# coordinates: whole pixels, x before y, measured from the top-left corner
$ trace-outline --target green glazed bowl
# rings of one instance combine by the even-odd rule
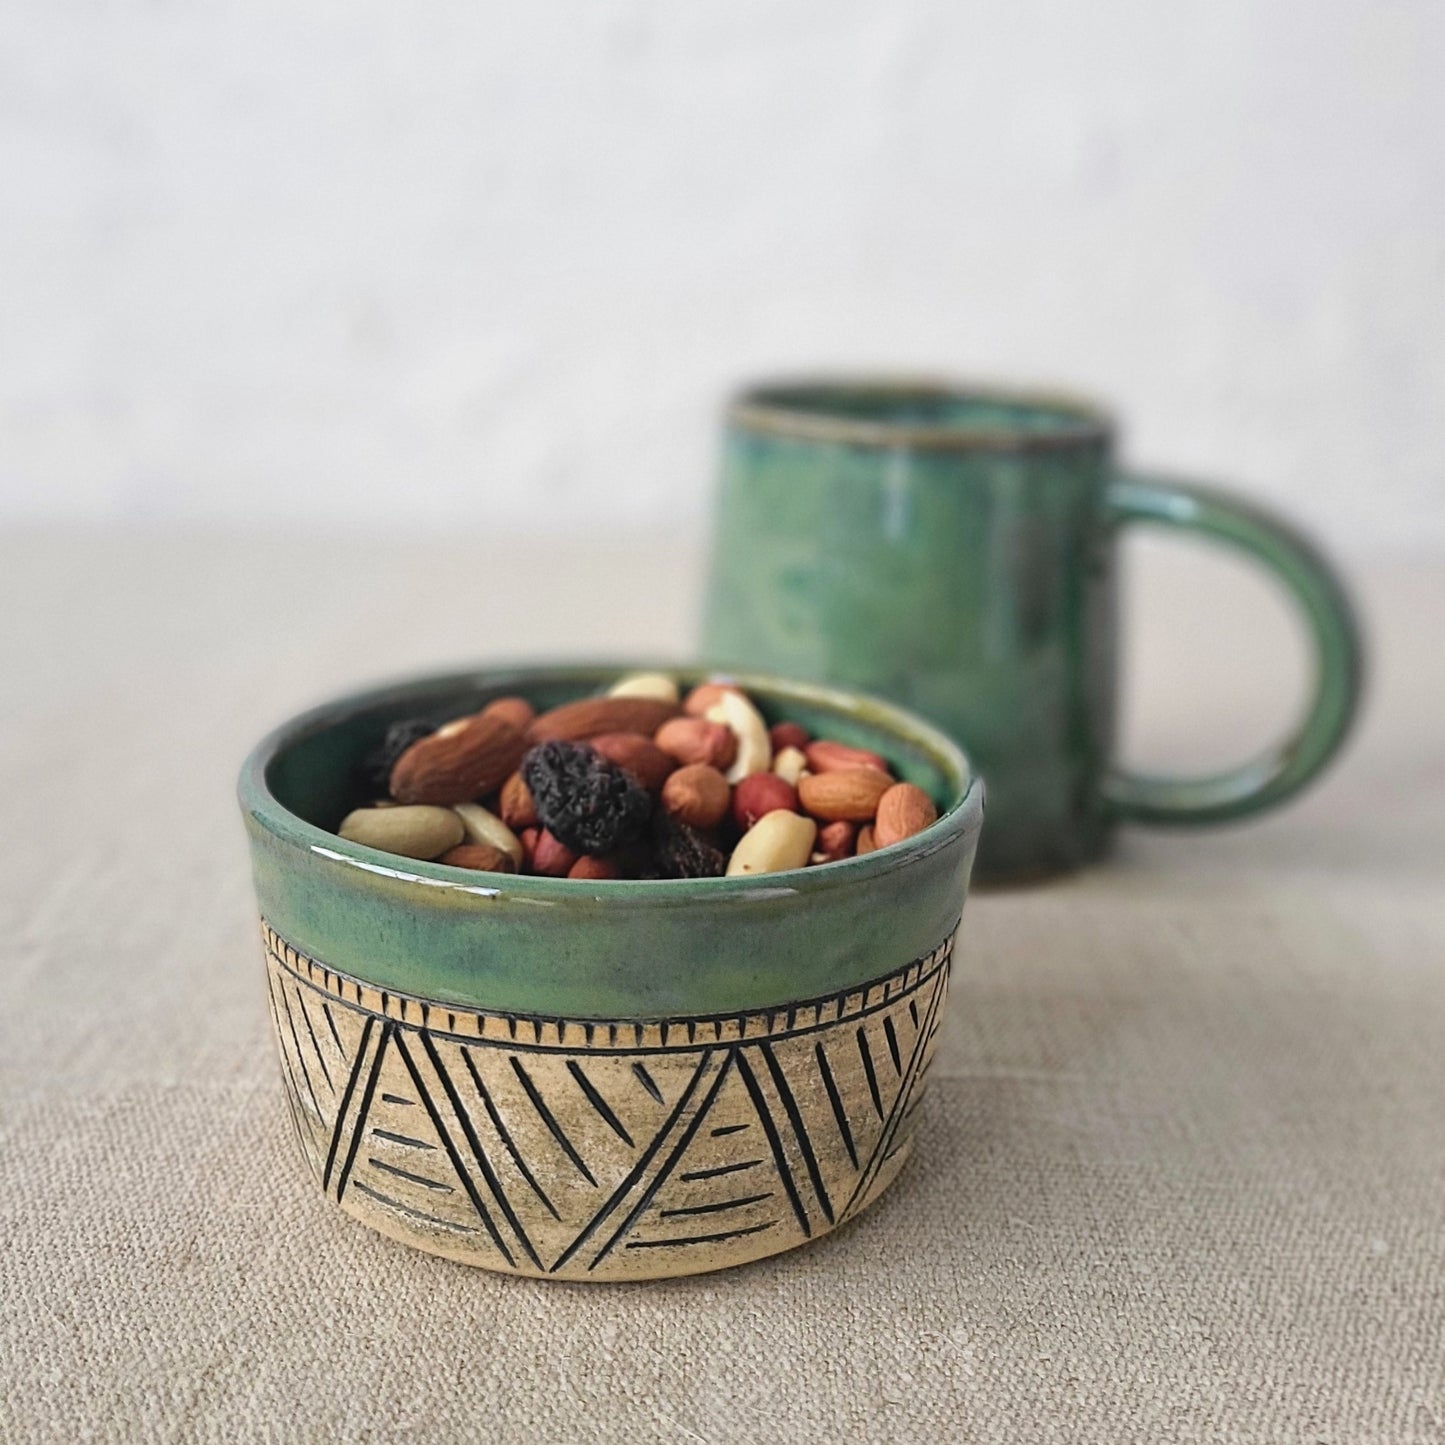
[[[734,675],[767,717],[876,751],[936,799],[942,816],[930,829],[891,847],[826,867],[747,877],[685,881],[581,881],[485,874],[397,857],[340,839],[331,829],[361,800],[351,769],[394,719],[418,715],[440,722],[514,693],[542,708],[599,690],[633,667],[508,667],[412,681],[341,699],[294,719],[263,740],[244,764],[239,785],[262,921],[271,1009],[294,1131],[315,1181],[353,1217],[411,1246],[493,1270],[569,1280],[641,1279],[714,1270],[783,1251],[830,1232],[876,1199],[907,1158],[946,994],[951,955],[980,832],[984,792],[956,745],[920,718],[871,698],[765,676]],[[669,668],[685,687],[705,674]]]

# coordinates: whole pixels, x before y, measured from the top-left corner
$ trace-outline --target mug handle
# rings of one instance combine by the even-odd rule
[[[1362,691],[1363,650],[1357,617],[1341,579],[1312,543],[1282,520],[1249,503],[1207,488],[1133,474],[1117,476],[1109,486],[1105,503],[1115,525],[1159,525],[1199,534],[1241,550],[1281,580],[1304,616],[1314,648],[1317,669],[1313,695],[1304,717],[1290,737],[1259,757],[1230,771],[1196,778],[1166,778],[1114,770],[1104,779],[1104,798],[1116,818],[1157,824],[1196,825],[1235,819],[1278,805],[1306,785],[1336,753],[1350,730]]]

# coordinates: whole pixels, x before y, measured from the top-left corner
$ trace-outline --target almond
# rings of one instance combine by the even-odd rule
[[[878,847],[885,847],[921,832],[937,820],[938,811],[931,798],[920,788],[910,783],[902,782],[894,785],[883,794],[878,804],[874,826],[874,835]]]
[[[521,732],[501,718],[478,714],[417,741],[404,751],[393,766],[389,783],[392,795],[398,802],[446,805],[469,801],[498,787],[518,766],[528,746]]]
[[[452,848],[439,859],[441,863],[455,867],[495,873],[513,873],[517,871],[517,866],[512,857],[501,849],[492,845],[483,843],[468,843]]]
[[[569,879],[588,880],[614,880],[622,877],[622,870],[616,862],[609,858],[585,855],[578,858],[566,875]]]
[[[863,856],[878,849],[873,826],[865,823],[859,830],[856,843],[855,856]]]
[[[705,831],[716,827],[728,811],[732,791],[724,776],[716,767],[698,762],[679,769],[666,779],[661,792],[662,805],[670,816],[690,827]]]
[[[535,827],[539,821],[534,801],[529,787],[519,772],[511,775],[502,786],[498,807],[500,815],[505,823],[515,831]]]
[[[676,760],[654,743],[651,738],[640,733],[621,732],[603,734],[590,738],[589,744],[596,752],[634,775],[649,792],[656,793],[677,766]]]
[[[696,686],[687,694],[682,703],[683,711],[690,716],[703,716],[726,692],[741,695],[741,690],[731,683],[711,681]]]
[[[520,732],[524,732],[536,716],[534,706],[524,698],[515,695],[495,699],[487,704],[481,711],[483,717],[499,717],[513,726]]]
[[[741,780],[734,790],[732,802],[732,815],[740,830],[746,831],[755,825],[757,821],[770,812],[780,810],[797,812],[798,796],[793,786],[774,773],[757,773]]]
[[[653,740],[660,749],[683,765],[705,763],[724,771],[731,766],[736,756],[737,740],[731,729],[721,723],[711,722],[699,717],[682,717],[665,722],[656,732]]]
[[[870,767],[854,768],[816,773],[801,780],[798,789],[799,798],[805,811],[825,821],[845,820],[863,822],[873,820],[881,797],[893,786],[887,774]]]
[[[887,773],[888,768],[884,759],[876,753],[829,740],[817,740],[807,744],[804,749],[808,768],[815,773],[821,773],[846,769],[871,768]]]
[[[532,867],[534,872],[542,876],[565,877],[578,860],[579,855],[568,848],[549,831],[544,829],[538,835],[532,855]]]
[[[607,733],[632,732],[653,735],[664,722],[679,713],[676,704],[645,697],[603,697],[585,698],[556,707],[536,718],[528,730],[527,737],[533,743],[555,740],[583,741]]]
[[[827,824],[819,830],[816,846],[820,862],[834,862],[853,856],[858,827],[853,821],[839,820]]]

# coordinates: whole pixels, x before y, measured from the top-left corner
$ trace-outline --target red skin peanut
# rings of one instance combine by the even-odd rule
[[[799,724],[792,722],[782,722],[772,726],[769,731],[770,741],[774,755],[789,747],[805,749],[810,741],[810,734]]]
[[[772,773],[757,773],[742,779],[734,789],[732,804],[733,818],[739,828],[745,832],[767,813],[778,810],[797,811],[798,802],[797,791],[792,784]]]

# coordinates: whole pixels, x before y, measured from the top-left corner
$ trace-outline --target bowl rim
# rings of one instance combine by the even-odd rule
[[[911,711],[870,694],[763,672],[697,663],[601,660],[501,661],[466,668],[406,675],[329,699],[290,717],[269,731],[245,757],[237,784],[238,800],[246,817],[281,841],[335,863],[421,887],[484,897],[557,904],[589,898],[622,900],[649,907],[672,907],[694,902],[822,892],[892,873],[980,831],[986,789],[963,749],[938,728]],[[523,690],[528,679],[556,684],[574,679],[583,687],[640,671],[662,671],[684,683],[715,678],[836,712],[883,730],[923,752],[956,781],[961,793],[931,826],[916,835],[863,856],[820,866],[727,878],[635,880],[573,880],[527,875],[489,874],[403,857],[346,840],[296,815],[274,795],[267,780],[268,767],[282,751],[359,713],[418,695],[481,687]]]

